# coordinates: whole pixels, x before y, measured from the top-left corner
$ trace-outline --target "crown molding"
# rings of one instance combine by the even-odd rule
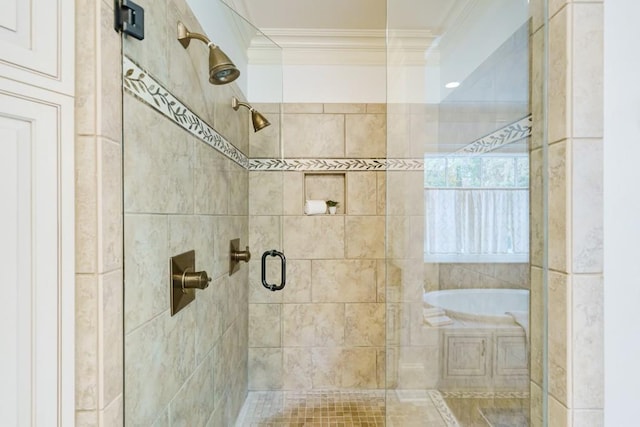
[[[254,38],[249,49],[249,63],[254,64],[275,64],[280,57],[282,63],[289,65],[378,65],[383,66],[387,64],[387,32],[383,30],[308,29],[282,28],[266,28],[261,30],[267,38],[263,37]],[[389,32],[388,45],[393,50],[393,54],[403,58],[402,64],[425,65],[425,52],[437,39],[430,31],[407,30]],[[281,51],[281,56],[276,54]],[[270,42],[275,42],[277,46]]]

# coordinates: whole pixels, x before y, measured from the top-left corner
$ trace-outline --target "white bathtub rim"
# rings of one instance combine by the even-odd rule
[[[452,295],[464,293],[487,294],[493,294],[506,292],[519,295],[526,295],[529,299],[529,290],[523,289],[499,288],[479,289],[469,288],[463,289],[443,290],[427,292],[423,294],[423,303],[428,307],[432,307],[439,308],[445,311],[446,315],[452,318],[463,321],[514,324],[516,323],[511,315],[506,313],[510,311],[515,311],[515,309],[509,309],[505,310],[504,314],[495,314],[475,313],[463,312],[440,306],[428,301],[428,296],[447,295]]]

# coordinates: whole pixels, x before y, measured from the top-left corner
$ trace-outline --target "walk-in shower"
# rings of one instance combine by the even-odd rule
[[[541,93],[544,70],[544,25],[533,29],[527,0],[388,1],[379,4],[386,27],[338,32],[343,39],[300,31],[314,43],[294,42],[291,55],[221,1],[189,0],[146,2],[145,40],[123,39],[124,130],[124,261],[125,421],[127,425],[247,426],[251,425],[440,426],[543,426],[546,373],[544,322],[544,187],[545,174]],[[171,256],[194,252],[192,271],[205,271],[211,279],[190,303],[171,316],[169,286]],[[357,73],[358,77],[376,75],[387,81],[383,101],[375,103],[329,86],[338,72]],[[287,76],[316,67],[327,75],[324,101],[286,95]],[[326,52],[354,47],[367,48],[348,60],[362,62],[356,65],[327,60]],[[229,271],[230,242],[255,254]],[[335,214],[305,210],[312,200],[337,205]],[[186,48],[193,37],[209,45],[208,63],[200,49]],[[290,31],[272,31],[291,44]],[[229,57],[210,41],[220,42]]]

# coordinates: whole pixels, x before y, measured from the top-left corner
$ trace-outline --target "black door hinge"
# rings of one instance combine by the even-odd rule
[[[114,5],[114,29],[118,32],[122,31],[122,32],[139,40],[144,40],[144,10],[142,7],[130,0],[115,0]]]

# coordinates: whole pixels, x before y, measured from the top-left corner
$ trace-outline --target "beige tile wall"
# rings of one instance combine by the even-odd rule
[[[236,237],[248,242],[248,173],[129,95],[124,98],[127,119],[122,123],[121,38],[113,29],[113,1],[77,0],[76,196],[76,426],[86,426],[141,425],[231,425],[246,395],[248,326],[247,265],[232,277],[227,276],[229,239]],[[206,82],[206,56],[184,50],[175,39],[175,22],[181,18],[193,31],[201,30],[185,2],[177,0],[158,4],[141,0],[147,14],[145,41],[125,40],[125,51],[246,154],[248,150],[248,113],[233,113],[229,105],[231,95],[240,94],[235,87],[214,88]],[[167,272],[168,256],[193,248],[197,250],[197,266],[215,278],[208,289],[199,293],[197,300],[173,318],[168,311]]]
[[[544,170],[541,131],[535,132],[532,143],[532,304],[542,308],[543,279],[546,274],[548,287],[549,425],[554,426],[572,426],[603,425],[603,384],[602,249],[602,134],[603,118],[602,107],[603,85],[603,1],[590,2],[549,0],[548,163]],[[534,115],[540,117],[544,100],[539,96],[544,74],[542,59],[544,27],[541,0],[533,2],[532,48],[534,54],[532,104]],[[543,326],[541,315],[532,319],[532,398],[541,399]],[[543,234],[543,176],[548,176],[548,235]],[[544,271],[542,246],[544,238],[548,239],[548,272]],[[542,425],[541,412],[532,411],[533,425]]]
[[[249,303],[249,388],[253,390],[276,389],[361,389],[384,388],[385,307],[384,272],[385,200],[384,173],[374,171],[321,174],[294,172],[251,172],[249,182],[250,243],[254,256],[251,262]],[[386,136],[385,106],[374,104],[283,104],[283,150],[285,157],[326,158],[377,158],[385,156]],[[271,249],[283,250],[287,257],[287,285],[282,291],[272,292],[263,287],[260,280],[260,258],[263,252]],[[303,212],[305,197],[331,199],[340,201],[337,215],[305,216]],[[279,148],[263,149],[264,139],[257,133],[251,137],[251,153],[279,153]],[[269,262],[268,283],[279,282],[280,268],[277,262]],[[278,110],[267,105],[260,105],[265,111]]]
[[[122,187],[122,147],[120,38],[112,29],[113,3],[105,1],[76,0],[76,11],[76,231],[76,426],[123,426],[123,318]]]

